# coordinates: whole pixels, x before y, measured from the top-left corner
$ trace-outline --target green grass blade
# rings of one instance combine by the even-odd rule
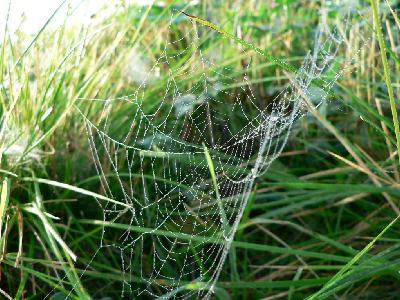
[[[396,103],[394,96],[394,94],[390,71],[387,59],[387,50],[382,31],[379,14],[378,7],[378,0],[370,0],[372,8],[374,20],[376,25],[376,30],[380,47],[381,58],[382,60],[384,72],[384,77],[386,85],[387,86],[390,105],[395,131],[397,149],[399,162],[400,164],[400,129],[397,112]]]
[[[393,224],[395,224],[400,217],[400,215],[399,215],[391,222],[366,246],[346,264],[335,276],[330,279],[328,283],[325,284],[323,288],[316,293],[307,298],[308,300],[321,299],[320,296],[337,282],[341,279],[346,276],[346,272],[350,270],[352,266],[358,262],[374,245],[385,233]]]

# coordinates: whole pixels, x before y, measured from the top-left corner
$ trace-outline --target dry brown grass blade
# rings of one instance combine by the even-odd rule
[[[339,155],[329,151],[327,151],[329,154],[348,165],[361,172],[369,176],[370,178],[375,180],[376,182],[380,182],[390,185],[394,184],[394,182],[392,180],[390,181],[379,176],[372,172],[370,169],[363,166],[361,166]]]
[[[18,250],[15,262],[15,267],[17,267],[18,266],[20,262],[20,258],[22,257],[23,249],[23,216],[19,208],[17,208],[16,212],[17,216],[18,228]]]
[[[346,204],[352,203],[361,199],[365,198],[366,197],[370,195],[367,193],[361,193],[359,194],[353,195],[342,199],[342,200],[334,204],[333,206],[348,205]]]
[[[354,168],[350,166],[346,166],[342,167],[339,167],[331,169],[321,171],[309,174],[299,177],[300,179],[305,180],[317,178],[325,176],[333,175],[342,172],[347,171],[354,170]]]

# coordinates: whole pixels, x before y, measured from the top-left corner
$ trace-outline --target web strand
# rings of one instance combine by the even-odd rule
[[[138,80],[138,87],[135,93],[122,99],[95,102],[102,107],[102,117],[93,121],[82,113],[86,126],[93,159],[104,193],[110,198],[126,203],[130,207],[120,207],[115,203],[98,202],[104,213],[104,223],[115,223],[129,225],[118,237],[109,237],[105,226],[99,251],[110,248],[119,252],[120,267],[125,279],[122,295],[183,299],[195,298],[206,299],[210,297],[221,272],[257,176],[264,174],[283,150],[294,122],[307,112],[304,96],[314,99],[316,90],[320,92],[316,105],[323,102],[340,74],[327,77],[342,41],[340,35],[322,24],[316,32],[314,49],[308,53],[301,68],[293,76],[293,81],[269,103],[262,105],[252,88],[249,71],[251,65],[225,64],[218,49],[211,53],[202,50],[203,37],[195,25],[173,41],[166,41],[160,56],[142,80]],[[130,117],[130,123],[115,126],[115,115],[122,112]],[[155,70],[161,73],[155,77]]]

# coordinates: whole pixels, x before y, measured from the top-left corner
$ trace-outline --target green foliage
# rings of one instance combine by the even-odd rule
[[[96,200],[125,208],[127,204],[105,196],[89,154],[89,146],[82,115],[104,123],[101,109],[93,99],[117,99],[136,92],[139,83],[128,79],[125,72],[128,59],[134,49],[145,49],[149,60],[156,61],[161,55],[163,42],[196,26],[201,35],[198,45],[205,54],[220,49],[224,58],[215,66],[216,70],[230,69],[230,76],[241,76],[245,71],[239,67],[247,60],[251,60],[249,81],[259,100],[267,104],[290,82],[290,73],[295,72],[314,41],[314,29],[318,19],[319,1],[281,1],[200,1],[199,5],[191,6],[183,1],[168,1],[166,6],[157,5],[143,8],[128,6],[120,13],[95,21],[96,26],[46,28],[52,16],[34,38],[17,31],[16,36],[6,35],[0,53],[0,239],[1,295],[17,299],[40,299],[47,295],[54,299],[119,299],[123,282],[147,285],[139,277],[126,278],[119,266],[120,252],[111,249],[97,253],[102,238],[110,245],[122,232],[149,233],[161,238],[191,240],[195,243],[219,243],[211,237],[158,229],[105,221]],[[378,10],[378,1],[373,1],[373,14],[356,17],[357,26],[346,29],[347,43],[355,43],[356,53],[341,48],[332,70],[346,69],[331,93],[329,101],[296,122],[284,153],[256,182],[226,264],[214,290],[217,299],[257,299],[270,296],[293,299],[321,299],[331,297],[347,299],[396,299],[399,287],[400,252],[399,223],[400,176],[397,150],[400,146],[397,114],[400,91],[400,68],[398,50],[400,39],[396,10],[390,10],[387,3],[382,2]],[[215,192],[213,200],[219,204],[226,200],[218,192],[215,169],[229,158],[204,146],[203,151],[192,159],[202,161],[206,157],[210,180]],[[165,95],[168,78],[159,78],[146,93],[146,111],[152,111]],[[132,113],[122,105],[110,115],[115,126],[109,130],[117,137],[132,121]],[[174,119],[195,110],[209,95],[189,96],[175,104]],[[175,49],[177,59],[171,68],[177,75],[191,56],[179,53],[182,47],[192,47],[195,41],[182,39]],[[186,189],[179,179],[163,179],[161,163],[156,174],[147,174],[149,179]],[[201,82],[202,70],[194,70],[178,84],[195,85]],[[338,6],[328,13],[329,20],[340,28],[343,20],[342,8]],[[244,116],[236,116],[231,130],[235,132],[247,124]],[[142,157],[161,157],[166,154],[154,149],[141,151]],[[140,175],[120,173],[120,177],[141,185]],[[186,281],[184,289],[204,289],[204,284]],[[118,185],[107,165],[103,169],[117,191]],[[343,66],[343,58],[355,55],[355,65]],[[226,96],[218,109],[229,110],[230,99]],[[226,223],[224,207],[219,205],[221,218]],[[142,147],[153,137],[143,136]],[[218,95],[218,87],[215,83],[212,97]],[[164,122],[162,111],[155,122]],[[335,74],[327,73],[324,79],[331,80]],[[223,86],[227,89],[241,88],[237,86]],[[108,234],[102,235],[103,228],[108,228]],[[162,144],[166,137],[157,136]],[[244,52],[238,50],[238,45],[244,46]]]

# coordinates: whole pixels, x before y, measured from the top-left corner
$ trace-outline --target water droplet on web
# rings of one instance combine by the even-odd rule
[[[135,91],[123,101],[108,101],[100,102],[107,117],[107,127],[84,115],[93,159],[107,196],[114,201],[115,209],[106,213],[111,206],[106,201],[100,202],[107,222],[125,223],[133,231],[116,238],[113,247],[120,250],[121,261],[120,265],[123,275],[136,277],[146,284],[131,290],[132,298],[147,296],[153,298],[168,295],[190,298],[209,299],[215,282],[222,270],[228,248],[237,229],[255,179],[266,171],[283,150],[293,123],[306,113],[302,109],[304,93],[315,105],[323,101],[332,85],[321,80],[322,87],[316,88],[312,81],[323,77],[325,68],[335,59],[338,42],[322,31],[314,47],[298,72],[292,75],[286,86],[280,85],[265,91],[272,104],[260,105],[260,100],[253,91],[251,66],[227,66],[220,60],[225,58],[221,49],[221,58],[208,56],[198,46],[203,39],[201,33],[212,29],[191,26],[182,31],[175,30],[173,35],[164,34],[165,40],[151,40],[151,36],[147,37],[154,49],[162,49],[159,53],[147,55],[147,49],[134,49],[127,63],[125,73]],[[116,111],[130,113],[124,121],[126,126],[120,126],[122,114],[113,119]],[[211,169],[204,152],[204,143],[209,150],[214,165]],[[169,30],[173,30],[183,19],[172,19]],[[174,286],[162,284],[166,277],[179,285]],[[213,178],[221,195],[217,200]],[[105,247],[113,245],[106,238],[102,242]],[[314,61],[323,54],[324,58],[318,65]],[[191,289],[185,289],[184,281],[189,281]],[[201,267],[191,262],[201,260]],[[145,268],[140,265],[144,261],[149,264]],[[176,274],[171,274],[170,268],[175,268]],[[246,55],[248,50],[243,49],[241,54]],[[106,237],[108,228],[104,227]]]

